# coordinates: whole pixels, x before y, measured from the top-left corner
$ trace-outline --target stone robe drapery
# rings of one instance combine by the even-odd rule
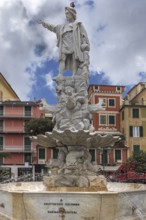
[[[72,22],[73,28],[72,32],[73,46],[72,44],[73,51],[73,55],[75,60],[81,62],[79,63],[83,63],[84,62],[84,58],[83,53],[84,51],[81,50],[81,46],[84,42],[84,44],[88,44],[88,48],[90,47],[88,37],[85,29],[81,22],[74,22],[73,24]],[[57,46],[59,49],[59,61],[61,61],[63,56],[62,50],[63,44],[63,37],[65,25],[56,25],[47,24],[47,29],[48,29],[53,32],[56,33],[57,37]],[[69,69],[72,70],[72,61],[73,57],[67,56],[67,57],[66,61],[65,66],[66,64],[65,69]],[[66,55],[68,55],[67,53]]]

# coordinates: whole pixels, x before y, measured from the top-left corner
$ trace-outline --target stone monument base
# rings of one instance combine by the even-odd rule
[[[52,192],[53,188],[47,191],[42,182],[25,182],[23,183],[13,183],[2,185],[0,185],[0,220],[44,220],[48,219],[51,220],[62,220],[60,219],[69,220],[135,220],[146,220],[146,185],[138,184],[131,184],[111,183],[107,183],[108,191],[92,192],[88,191],[84,192],[75,192],[76,186],[75,188],[71,188],[69,193],[67,187],[61,187]],[[61,190],[65,190],[64,192]]]

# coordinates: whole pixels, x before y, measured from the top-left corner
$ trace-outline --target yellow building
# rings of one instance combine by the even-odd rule
[[[128,157],[133,155],[133,153],[139,153],[141,150],[146,151],[146,83],[142,82],[140,82],[131,89],[127,94],[125,98],[121,109],[120,110],[120,118],[121,124],[120,122],[121,131],[125,136],[128,149]]]
[[[20,101],[19,97],[17,95],[11,86],[7,81],[2,74],[1,72],[0,75],[0,101]]]

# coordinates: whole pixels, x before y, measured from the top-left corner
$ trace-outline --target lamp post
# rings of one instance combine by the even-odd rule
[[[37,159],[37,157],[36,156],[32,156],[32,180],[35,181],[35,162]]]
[[[36,154],[35,156],[36,149],[34,150],[33,148],[32,157],[32,180],[35,181],[35,162],[37,159]],[[33,131],[32,129],[30,132],[32,137]]]

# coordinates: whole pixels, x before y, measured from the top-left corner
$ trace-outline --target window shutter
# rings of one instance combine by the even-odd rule
[[[140,137],[143,137],[143,128],[144,127],[140,126]]]
[[[1,135],[0,140],[0,150],[3,150],[3,137]]]
[[[115,150],[115,161],[120,160],[121,160],[121,150]]]
[[[134,155],[139,154],[140,154],[140,145],[134,145],[133,147],[133,151]]]
[[[131,126],[130,125],[129,130],[130,137],[133,137],[133,126]]]

